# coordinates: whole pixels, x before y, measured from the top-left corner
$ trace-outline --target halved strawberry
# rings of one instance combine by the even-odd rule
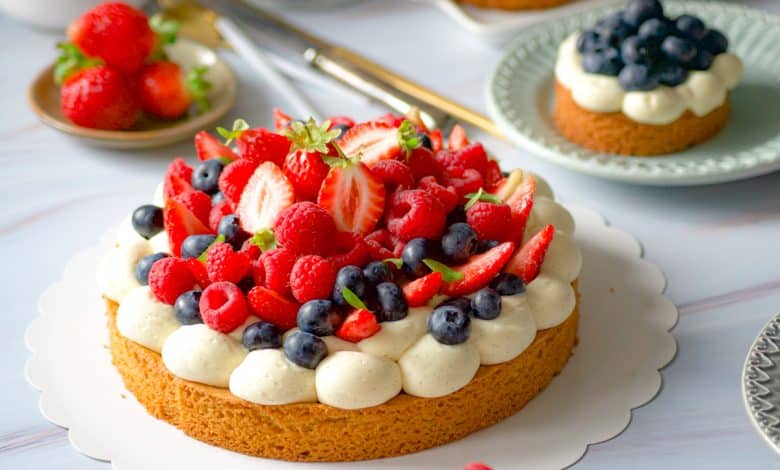
[[[197,258],[190,258],[186,260],[188,269],[189,269],[196,281],[198,285],[201,289],[205,289],[209,285],[211,284],[211,280],[209,278],[205,263],[201,261]]]
[[[344,340],[355,343],[372,336],[381,330],[381,326],[377,321],[376,316],[368,310],[364,309],[357,309],[348,314],[341,325],[335,333],[336,336]]]
[[[292,122],[292,118],[288,115],[283,112],[278,108],[273,108],[273,116],[274,126],[276,131],[280,131],[288,126]]]
[[[490,193],[492,193],[498,189],[502,185],[505,180],[505,178],[497,161],[493,160],[488,160],[485,168],[484,175],[485,190]]]
[[[187,191],[192,190],[191,181],[193,170],[182,158],[176,158],[169,164],[164,177],[164,195],[166,199],[170,198]]]
[[[437,152],[444,148],[442,135],[440,129],[435,129],[429,133],[429,138],[431,139],[432,147],[432,152]]]
[[[290,142],[288,138],[283,135],[260,128],[242,130],[236,140],[236,146],[242,158],[254,161],[258,163],[269,161],[273,162],[280,167],[284,165],[284,161],[290,149]]]
[[[189,235],[204,234],[208,234],[213,233],[209,227],[199,220],[197,216],[190,211],[184,204],[170,197],[166,202],[164,209],[164,226],[167,233],[172,254],[176,256],[180,256],[180,249],[183,242]]]
[[[399,115],[392,113],[387,113],[374,119],[372,122],[383,124],[387,124],[397,128],[401,125],[405,118]]]
[[[327,119],[327,121],[330,121],[330,127],[331,129],[336,126],[345,126],[349,128],[353,127],[355,124],[354,120],[346,116],[332,116]]]
[[[533,206],[533,194],[527,194],[519,200],[515,201],[510,205],[511,215],[511,219],[508,232],[502,240],[515,242],[517,244],[522,243],[525,231],[525,228]]]
[[[534,178],[530,175],[525,175],[521,182],[513,192],[510,196],[505,199],[505,203],[512,205],[525,198],[530,197],[532,198],[535,193],[536,189],[536,183]]]
[[[264,229],[273,227],[280,212],[295,202],[295,195],[293,187],[277,165],[270,161],[266,161],[258,166],[243,189],[237,209],[237,213],[242,227],[246,232],[254,234]]]
[[[515,274],[519,277],[527,284],[534,280],[538,274],[545,257],[547,250],[553,239],[555,232],[554,225],[548,225],[535,235],[524,244],[511,259],[506,267],[505,271]]]
[[[433,272],[409,283],[403,287],[403,292],[409,307],[416,307],[426,305],[438,292],[442,285],[442,274],[439,272]]]
[[[254,314],[264,320],[274,324],[282,330],[286,330],[295,327],[297,320],[297,314],[300,304],[283,296],[272,290],[261,286],[256,286],[251,289],[247,296],[248,303]]]
[[[448,148],[451,150],[457,150],[466,146],[470,143],[467,138],[465,129],[461,125],[455,124],[449,136],[448,141]]]
[[[226,198],[234,207],[238,205],[241,195],[249,180],[256,170],[258,163],[248,160],[241,159],[231,163],[224,168],[219,178],[218,185],[220,190]]]
[[[327,210],[333,217],[339,230],[347,232],[357,232],[362,235],[368,234],[374,229],[384,210],[385,204],[385,187],[382,181],[372,173],[370,169],[362,162],[344,160],[344,164],[337,164],[331,168],[320,189],[318,197],[318,204]]]
[[[452,268],[453,270],[462,274],[462,279],[452,282],[443,282],[441,289],[442,293],[449,296],[459,296],[469,294],[476,291],[489,284],[492,279],[498,274],[511,258],[516,245],[512,242],[504,242],[489,250],[483,253],[470,257],[466,263]]]
[[[211,208],[211,198],[204,192],[192,189],[173,197],[174,199],[184,205],[188,209],[202,222],[208,225],[209,221],[209,216]]]
[[[229,147],[223,144],[215,137],[206,131],[200,131],[195,136],[194,141],[197,154],[199,159],[202,161],[215,158],[222,158],[230,160],[235,160],[239,158]]]
[[[390,123],[373,121],[356,125],[347,131],[341,139],[339,143],[345,155],[352,158],[360,154],[360,160],[370,168],[382,160],[397,158],[413,147],[410,140],[415,137],[416,133],[413,125],[407,121],[399,127]]]

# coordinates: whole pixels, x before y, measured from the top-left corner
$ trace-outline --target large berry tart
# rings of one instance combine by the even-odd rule
[[[571,35],[560,45],[555,69],[556,85],[555,123],[562,134],[573,142],[601,152],[631,155],[656,155],[679,151],[704,141],[718,133],[725,126],[729,113],[729,91],[736,87],[741,78],[742,66],[738,57],[728,52],[728,40],[720,31],[708,28],[697,16],[685,14],[673,19],[664,15],[663,8],[659,0],[631,0],[624,9],[599,20],[592,28]]]
[[[565,365],[575,345],[578,316],[576,282],[583,259],[573,239],[574,222],[541,179],[518,169],[504,175],[480,143],[470,143],[458,125],[444,144],[440,131],[427,129],[411,114],[407,119],[391,115],[359,124],[340,116],[324,123],[294,121],[277,110],[275,131],[253,128],[238,120],[233,130],[219,129],[227,144],[202,131],[194,139],[200,162],[194,169],[178,158],[170,165],[152,203],[141,205],[120,226],[117,240],[98,266],[98,282],[106,299],[112,358],[126,385],[148,412],[202,441],[247,454],[287,460],[340,461],[396,456],[450,442],[512,415],[540,392]]]

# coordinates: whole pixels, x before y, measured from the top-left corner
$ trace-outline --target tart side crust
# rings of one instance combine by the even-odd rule
[[[539,331],[533,343],[515,359],[498,365],[481,366],[472,381],[463,388],[449,395],[436,398],[421,398],[402,393],[383,405],[357,410],[344,410],[317,403],[307,403],[273,406],[253,404],[232,395],[228,390],[191,382],[176,377],[166,369],[159,354],[121,336],[116,327],[117,303],[107,300],[107,312],[112,358],[127,388],[151,415],[175,425],[187,435],[213,445],[253,456],[295,461],[355,461],[396,456],[423,450],[457,440],[514,414],[545,388],[566,364],[577,341],[578,306],[560,326]]]
[[[570,2],[572,0],[458,0],[460,3],[469,4],[480,7],[487,8],[491,8],[509,10],[523,10],[544,9],[556,7]]]
[[[597,113],[582,108],[575,102],[569,89],[556,80],[555,95],[554,120],[558,129],[568,140],[596,151],[622,155],[651,156],[666,154],[680,151],[707,140],[717,134],[725,125],[728,119],[730,107],[728,95],[723,104],[701,118],[688,110],[674,122],[664,125],[644,124],[634,121],[621,112],[605,113]]]

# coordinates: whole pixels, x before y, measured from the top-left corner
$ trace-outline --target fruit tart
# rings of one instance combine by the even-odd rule
[[[98,265],[98,283],[106,300],[111,354],[125,385],[150,414],[209,444],[255,456],[297,461],[352,461],[402,455],[450,442],[502,420],[521,409],[562,370],[576,346],[578,317],[576,283],[583,259],[573,238],[574,222],[541,177],[516,169],[505,174],[480,143],[470,142],[460,125],[444,140],[439,130],[428,129],[414,116],[387,115],[361,124],[340,116],[320,124],[295,120],[276,110],[274,130],[253,128],[238,120],[232,130],[218,129],[225,142],[204,131],[194,137],[199,163],[193,167],[180,158],[170,164],[151,204],[140,205],[121,223],[115,243]]]
[[[729,113],[729,93],[741,81],[742,63],[736,55],[728,52],[728,40],[720,31],[707,27],[699,17],[687,14],[672,18],[664,15],[663,6],[658,0],[631,0],[625,8],[597,21],[593,27],[571,35],[560,45],[555,70],[555,97],[554,120],[560,132],[569,140],[596,151],[616,154],[646,156],[665,154],[683,150],[711,138],[725,126]]]

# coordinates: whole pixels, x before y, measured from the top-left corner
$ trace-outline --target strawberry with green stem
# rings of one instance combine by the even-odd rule
[[[290,153],[286,156],[283,171],[295,189],[297,201],[316,201],[323,181],[327,175],[330,168],[323,158],[329,154],[331,150],[329,146],[340,134],[340,130],[336,129],[330,130],[331,122],[326,120],[322,125],[317,125],[311,117],[307,123],[295,121],[281,132],[291,141]]]
[[[138,91],[142,107],[145,112],[164,119],[175,119],[184,115],[193,103],[199,113],[207,111],[211,107],[207,96],[213,85],[206,77],[209,68],[205,66],[197,66],[184,73],[179,65],[170,61],[158,61],[144,66],[140,73],[138,80]]]
[[[374,121],[358,124],[347,131],[339,141],[344,154],[351,158],[360,155],[360,160],[366,165],[371,168],[380,161],[402,157],[408,159],[411,154],[411,151],[421,146],[421,140],[414,125],[409,120],[403,120],[399,126],[392,123]]]

